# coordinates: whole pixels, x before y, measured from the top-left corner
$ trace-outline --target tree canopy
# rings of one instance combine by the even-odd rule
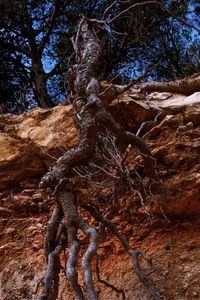
[[[52,106],[67,98],[69,88],[64,82],[64,78],[68,75],[68,71],[75,61],[75,52],[73,48],[73,36],[77,29],[78,21],[82,15],[91,18],[99,18],[105,9],[115,1],[109,0],[79,0],[66,1],[62,0],[9,0],[0,0],[0,62],[0,85],[1,103],[18,112],[23,111],[35,105],[46,107]],[[184,0],[178,1],[164,0],[159,2],[162,6],[155,3],[157,1],[146,1],[147,5],[139,5],[125,12],[109,25],[98,25],[106,30],[108,47],[105,63],[99,75],[99,79],[110,80],[118,74],[116,83],[126,83],[146,70],[148,66],[157,65],[156,69],[149,74],[148,79],[171,80],[187,76],[200,71],[199,32],[193,28],[199,28],[200,1]],[[130,7],[130,3],[134,5],[143,2],[139,1],[120,1],[107,12],[107,19],[111,20],[123,9]]]

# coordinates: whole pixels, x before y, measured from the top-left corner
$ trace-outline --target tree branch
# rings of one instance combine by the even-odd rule
[[[61,6],[62,0],[56,0],[51,16],[49,21],[47,25],[47,29],[45,33],[43,38],[42,39],[38,48],[39,48],[39,51],[41,54],[51,34],[54,27],[57,16],[59,12]]]
[[[144,73],[140,75],[136,78],[133,78],[130,82],[130,83],[126,85],[121,89],[117,92],[117,95],[119,95],[125,92],[126,91],[138,82],[148,76],[150,71],[151,71],[157,68],[157,65],[155,65],[151,67],[148,67]]]
[[[192,28],[199,33],[200,33],[200,29],[193,25],[187,22],[181,18],[175,15],[174,13],[157,1],[146,1],[134,4],[125,9],[115,16],[109,21],[106,20],[107,16],[112,8],[118,3],[124,4],[128,4],[132,1],[115,1],[104,11],[102,21],[110,25],[113,23],[120,17],[125,13],[129,11],[133,8],[146,5],[152,4],[156,4],[160,6],[164,10],[171,16],[179,22],[191,28]]]
[[[62,62],[62,60],[60,60],[53,68],[51,71],[45,74],[46,79],[50,78],[51,77],[60,71],[60,69],[59,69]]]
[[[122,11],[117,15],[111,19],[108,23],[108,24],[112,24],[113,23],[120,17],[125,13],[129,11],[133,8],[146,5],[151,4],[160,4],[156,1],[144,1],[146,2],[136,3],[130,6],[126,9]]]
[[[170,15],[179,22],[188,27],[192,28],[198,32],[200,35],[200,29],[199,29],[195,26],[185,21],[181,18],[175,15],[173,12],[166,8],[160,3],[157,4],[159,5]]]

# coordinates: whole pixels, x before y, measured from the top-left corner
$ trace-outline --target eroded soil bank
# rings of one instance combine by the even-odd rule
[[[77,182],[77,197],[79,202],[84,204],[90,201],[97,201],[105,210],[105,214],[129,240],[130,244],[138,250],[144,251],[151,260],[153,266],[144,265],[148,272],[153,271],[151,275],[158,290],[165,295],[167,299],[181,300],[200,299],[200,179],[200,93],[198,92],[189,96],[165,93],[153,93],[149,95],[142,95],[139,91],[129,90],[116,98],[111,89],[101,99],[117,121],[133,132],[136,132],[141,122],[152,120],[156,114],[155,106],[163,109],[165,113],[164,118],[151,129],[143,132],[143,138],[150,148],[156,160],[157,171],[161,180],[160,184],[151,184],[148,195],[144,203],[130,193],[123,194],[116,200],[105,189],[100,191],[94,188],[88,188],[83,181],[75,177],[73,182]],[[1,187],[0,230],[1,234],[0,247],[0,300],[35,299],[41,290],[43,284],[42,280],[45,269],[45,260],[43,248],[43,237],[45,233],[47,224],[55,202],[50,190],[42,191],[38,190],[38,184],[42,176],[60,154],[77,144],[77,134],[74,123],[74,114],[71,105],[62,105],[52,109],[34,109],[25,114],[19,116],[8,114],[0,116],[0,171]],[[100,274],[102,279],[106,280],[117,288],[124,290],[126,299],[136,300],[145,300],[150,299],[144,287],[139,281],[133,270],[131,260],[117,239],[112,236],[110,232],[99,226],[101,244],[98,251]],[[122,299],[122,295],[99,283],[95,283],[100,299],[108,300]],[[74,299],[72,292],[62,271],[61,275],[59,300]],[[141,163],[141,159],[136,150],[132,149],[127,159],[129,170],[134,170]],[[83,252],[87,242],[87,237],[80,233]],[[80,282],[83,287],[83,274],[79,273]],[[83,209],[82,214],[85,219],[90,218]],[[62,260],[63,268],[66,260],[63,253]],[[98,226],[92,218],[90,223]],[[95,260],[92,267],[95,268]]]

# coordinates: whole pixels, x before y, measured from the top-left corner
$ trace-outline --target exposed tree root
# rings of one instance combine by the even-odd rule
[[[64,242],[63,244],[56,246],[54,250],[48,255],[48,260],[46,274],[44,280],[44,287],[45,285],[44,291],[37,300],[53,300],[57,299],[58,293],[59,280],[60,266],[60,260],[59,256],[64,248]]]
[[[50,220],[45,241],[45,251],[48,257],[47,264],[47,269],[44,282],[45,283],[44,292],[37,300],[55,300],[58,293],[58,285],[60,265],[59,258],[60,253],[66,246],[66,235],[68,240],[69,252],[66,267],[66,276],[70,283],[77,300],[84,300],[84,295],[78,281],[78,276],[76,268],[79,253],[80,243],[78,239],[77,232],[79,229],[89,237],[88,246],[82,258],[82,267],[87,296],[91,300],[99,300],[95,290],[92,275],[91,262],[97,251],[99,234],[97,230],[84,221],[78,213],[75,201],[75,196],[72,185],[69,178],[72,173],[73,169],[83,165],[91,164],[91,159],[98,147],[101,152],[101,133],[104,128],[113,134],[119,143],[129,149],[131,145],[137,148],[143,159],[146,175],[153,181],[159,181],[154,167],[155,162],[148,147],[141,138],[128,131],[125,131],[106,110],[98,95],[100,90],[97,78],[97,74],[104,56],[106,40],[105,31],[101,28],[96,26],[97,22],[83,17],[79,24],[76,36],[74,40],[74,47],[76,52],[77,64],[71,71],[69,78],[72,94],[72,103],[76,115],[79,134],[79,142],[77,146],[63,154],[41,180],[40,187],[44,188],[50,186],[54,188],[54,195],[57,199],[58,205],[54,211]],[[136,251],[130,247],[126,239],[114,226],[109,220],[103,217],[91,206],[86,207],[94,217],[111,229],[111,230],[120,240],[126,250],[131,255],[135,269],[137,275],[147,288],[150,294],[157,300],[163,299],[156,290],[152,282],[142,270],[138,257],[141,253]],[[122,168],[127,155],[125,152],[124,159],[120,159],[119,169]],[[112,177],[117,177],[104,168],[103,170]],[[101,165],[96,165],[98,169],[102,169]],[[105,158],[107,164],[109,165],[109,159]],[[122,176],[124,171],[121,171]]]
[[[70,247],[67,264],[66,269],[66,275],[71,285],[76,297],[76,299],[80,300],[84,299],[83,296],[83,294],[80,286],[78,283],[78,275],[76,270],[76,266],[78,255],[79,250],[80,246],[79,242],[76,239],[76,230],[75,226],[72,225],[71,228],[71,233],[69,229],[68,234],[68,238],[70,242]]]
[[[195,92],[196,92],[200,91],[200,73],[196,73],[189,77],[173,81],[165,82],[155,82],[157,81],[143,83],[135,86],[135,87],[140,88],[141,92],[163,92],[180,93],[185,95],[189,95]]]
[[[154,105],[148,100],[147,101],[148,105],[153,108],[153,109],[157,111],[157,113],[153,120],[143,122],[140,127],[137,131],[136,136],[138,136],[144,134],[146,129],[148,129],[149,132],[156,124],[157,126],[158,121],[160,121],[160,118],[164,118],[165,114],[164,110],[158,107],[157,107]]]
[[[98,300],[94,287],[92,277],[92,273],[90,263],[93,257],[96,253],[98,246],[98,233],[96,229],[86,223],[78,214],[75,207],[73,190],[71,185],[66,183],[66,180],[63,180],[60,186],[58,194],[58,199],[63,209],[65,226],[67,231],[70,248],[69,258],[68,260],[66,274],[76,295],[77,299],[83,299],[83,295],[80,287],[77,280],[78,278],[75,268],[78,253],[79,249],[79,244],[77,240],[77,228],[79,228],[85,233],[89,236],[89,245],[84,254],[82,260],[82,267],[84,274],[84,279],[88,294],[90,300]]]
[[[47,259],[48,259],[48,256],[55,248],[56,237],[59,224],[61,220],[61,213],[62,211],[60,207],[58,205],[54,210],[48,224],[47,228],[47,232],[45,236],[44,243],[44,248]]]
[[[84,206],[86,210],[88,210],[94,218],[98,221],[99,221],[108,227],[111,231],[121,242],[126,251],[127,251],[132,258],[135,271],[137,275],[141,282],[145,285],[149,292],[154,298],[156,300],[161,300],[165,299],[164,296],[161,296],[154,286],[151,279],[150,279],[148,275],[146,275],[142,269],[141,265],[138,258],[141,254],[144,258],[144,254],[141,252],[137,251],[130,246],[125,236],[117,230],[110,220],[105,217],[102,216],[95,206],[89,204]]]

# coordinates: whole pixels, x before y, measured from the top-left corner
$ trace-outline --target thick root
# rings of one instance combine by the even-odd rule
[[[149,292],[153,297],[156,300],[164,300],[165,298],[164,296],[160,295],[160,294],[156,289],[152,281],[149,277],[149,276],[145,274],[138,259],[139,255],[141,255],[144,257],[143,253],[137,251],[130,246],[125,236],[117,230],[110,220],[102,216],[95,206],[89,205],[85,205],[85,209],[89,211],[94,218],[98,221],[99,221],[110,229],[113,234],[120,240],[123,246],[132,258],[135,271],[137,275],[140,280],[146,287]]]

